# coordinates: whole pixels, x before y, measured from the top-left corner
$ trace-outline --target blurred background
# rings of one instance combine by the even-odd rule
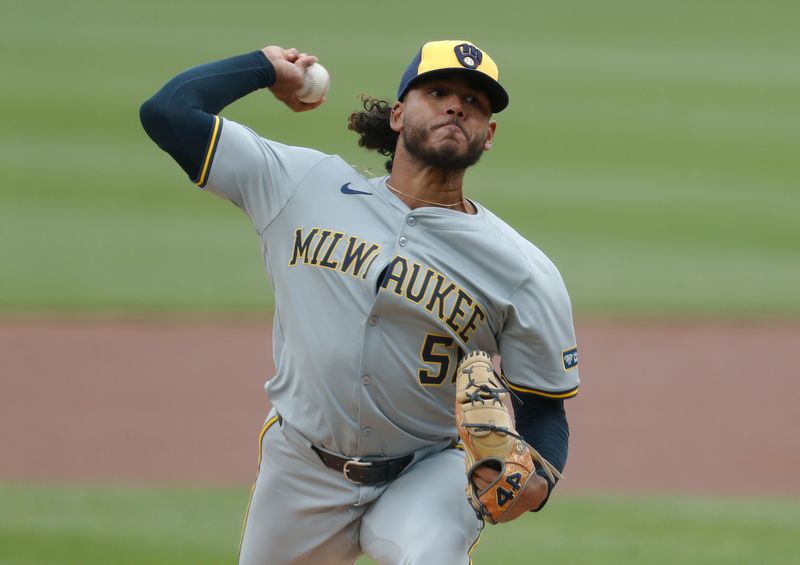
[[[393,99],[401,72],[422,43],[433,37],[464,37],[484,46],[500,64],[502,80],[513,102],[500,116],[496,149],[468,177],[468,190],[541,246],[562,269],[578,312],[741,315],[795,317],[800,313],[798,146],[800,135],[797,5],[792,2],[697,1],[511,2],[496,6],[468,1],[438,6],[414,1],[395,6],[353,2],[295,4],[97,1],[81,0],[73,3],[31,2],[6,5],[2,20],[3,92],[1,233],[3,274],[0,304],[5,311],[270,311],[256,242],[235,209],[197,194],[168,156],[157,151],[138,125],[138,106],[169,78],[186,67],[274,43],[317,53],[334,77],[328,102],[318,111],[295,116],[262,91],[231,106],[224,114],[286,143],[312,145],[380,173],[382,160],[359,149],[345,122],[362,92]]]
[[[571,293],[582,354],[583,393],[568,405],[574,439],[563,497],[543,514],[488,531],[473,557],[480,563],[651,563],[788,563],[800,560],[800,444],[796,438],[800,332],[800,43],[797,32],[800,5],[789,0],[533,1],[380,4],[354,1],[296,3],[80,0],[68,3],[36,1],[3,4],[0,22],[0,474],[0,563],[232,563],[254,468],[258,430],[268,404],[260,387],[271,374],[270,323],[273,305],[256,237],[241,211],[195,188],[175,163],[149,140],[139,124],[138,106],[179,70],[274,43],[316,54],[333,76],[327,102],[318,111],[295,115],[264,92],[254,93],[222,112],[269,138],[339,154],[355,166],[382,175],[382,158],[359,149],[345,122],[362,93],[393,100],[400,74],[424,41],[446,38],[471,40],[493,56],[512,103],[498,118],[496,146],[467,177],[466,191],[538,245],[559,267]]]

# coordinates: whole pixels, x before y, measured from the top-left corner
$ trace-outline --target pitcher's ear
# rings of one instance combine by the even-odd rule
[[[390,117],[390,126],[392,130],[398,133],[402,130],[403,116],[405,105],[404,103],[399,101],[394,104],[391,110]]]
[[[484,143],[484,151],[489,151],[493,145],[493,141],[496,130],[496,122],[492,120],[489,121],[486,140]]]

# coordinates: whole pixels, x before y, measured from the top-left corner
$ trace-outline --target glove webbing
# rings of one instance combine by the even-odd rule
[[[505,388],[493,388],[486,384],[477,384],[472,378],[471,373],[469,376],[469,387],[474,388],[474,391],[466,394],[467,399],[472,403],[479,401],[483,404],[488,400],[499,402],[502,402],[500,394],[510,392]],[[481,392],[489,395],[489,397],[485,397],[481,396]]]

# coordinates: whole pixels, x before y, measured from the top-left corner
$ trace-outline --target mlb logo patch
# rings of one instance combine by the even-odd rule
[[[562,351],[562,358],[564,370],[567,371],[574,369],[578,366],[578,357],[577,346],[567,350]]]

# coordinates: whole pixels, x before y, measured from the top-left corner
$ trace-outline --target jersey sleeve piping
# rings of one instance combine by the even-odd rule
[[[208,177],[213,158],[217,148],[222,128],[222,121],[218,115],[213,115],[214,120],[207,148],[205,152],[199,177],[194,181],[196,185],[201,188],[204,188],[208,180]]]
[[[556,392],[539,389],[524,387],[511,383],[505,375],[500,375],[510,389],[517,392],[536,395],[548,398],[557,399],[564,399],[573,397],[577,395],[580,388],[580,384],[564,391],[556,391]]]

